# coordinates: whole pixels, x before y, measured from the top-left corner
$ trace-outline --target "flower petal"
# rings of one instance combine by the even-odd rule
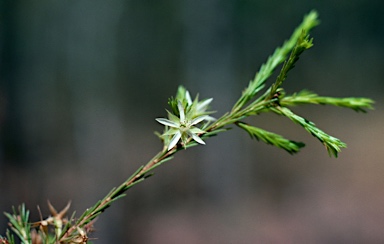
[[[196,118],[191,121],[191,125],[194,125],[199,123],[204,120],[206,120],[211,116],[204,115],[202,116],[200,116]]]
[[[171,149],[177,144],[181,137],[181,133],[178,131],[172,138],[170,142],[168,148],[168,152]]]
[[[207,121],[216,121],[217,119],[211,116],[208,116],[204,119]]]
[[[208,98],[210,99],[207,99],[198,103],[197,108],[198,111],[205,111],[208,105],[212,102],[213,98]]]
[[[168,118],[171,122],[172,121],[176,123],[179,123],[180,122],[180,118],[173,114],[167,110],[166,110],[168,114]]]
[[[207,132],[196,127],[191,127],[188,131],[191,133],[196,134],[200,134],[205,133]]]
[[[205,142],[199,137],[195,134],[193,133],[188,132],[188,133],[194,140],[200,144],[206,145],[205,144]]]
[[[168,136],[176,134],[178,131],[179,133],[179,129],[177,128],[172,127],[170,128],[163,133],[163,135]]]
[[[186,90],[185,97],[189,106],[190,105],[192,104],[192,100],[189,92],[187,91]]]
[[[164,125],[170,126],[171,127],[178,128],[179,126],[180,125],[176,123],[167,119],[161,118],[156,118],[156,121]]]
[[[179,100],[178,102],[178,106],[180,117],[180,122],[183,123],[184,123],[185,119],[185,115],[184,108],[181,102]]]

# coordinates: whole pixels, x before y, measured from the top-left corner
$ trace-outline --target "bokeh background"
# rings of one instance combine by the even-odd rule
[[[337,159],[329,158],[322,145],[296,125],[281,117],[264,115],[251,120],[255,125],[280,133],[289,138],[306,142],[307,146],[299,154],[292,156],[281,150],[250,139],[245,132],[235,129],[208,140],[206,145],[179,153],[174,160],[157,169],[154,176],[131,189],[126,197],[113,204],[96,222],[95,243],[354,243],[384,243],[384,168],[382,95],[384,72],[384,2],[360,0],[322,1],[230,0],[158,1],[118,0],[61,0],[51,1],[1,0],[0,8],[0,211],[11,211],[11,206],[25,203],[31,210],[31,221],[39,220],[37,205],[48,215],[47,198],[60,210],[70,199],[78,215],[122,182],[141,165],[148,161],[163,146],[153,133],[163,129],[153,118],[164,116],[168,97],[174,95],[179,84],[185,85],[194,97],[198,92],[201,98],[214,97],[212,106],[219,116],[230,108],[263,62],[283,42],[311,9],[318,9],[322,23],[312,32],[316,46],[304,54],[284,85],[288,93],[306,88],[327,96],[364,96],[376,100],[375,111],[363,114],[341,108],[308,106],[293,110],[315,122],[319,127],[346,142],[348,146]],[[6,219],[4,215],[0,220],[0,233],[5,233]]]

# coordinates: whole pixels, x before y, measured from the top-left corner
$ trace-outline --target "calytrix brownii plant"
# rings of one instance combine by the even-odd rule
[[[79,217],[72,216],[67,219],[66,214],[69,208],[69,203],[60,213],[49,203],[51,216],[34,223],[29,222],[29,212],[23,204],[17,209],[13,208],[13,214],[5,213],[9,220],[10,229],[6,230],[6,236],[0,236],[0,244],[13,243],[18,239],[23,243],[88,243],[88,235],[92,230],[93,223],[97,217],[115,201],[124,196],[128,189],[150,177],[154,169],[167,161],[172,159],[175,153],[193,146],[205,144],[209,137],[217,135],[228,130],[231,126],[235,126],[247,132],[251,137],[285,150],[291,154],[297,153],[305,144],[288,139],[283,136],[244,122],[245,118],[269,112],[277,114],[287,118],[300,126],[317,139],[324,145],[330,156],[337,157],[342,148],[346,147],[345,143],[321,130],[312,122],[294,113],[291,108],[298,105],[313,104],[330,105],[349,108],[362,113],[367,109],[373,109],[373,100],[366,98],[337,98],[320,96],[315,93],[305,90],[292,94],[286,94],[282,85],[287,78],[288,74],[294,67],[302,53],[313,46],[313,40],[308,34],[311,29],[319,24],[317,12],[313,11],[304,17],[303,21],[295,30],[290,38],[269,57],[246,87],[232,109],[216,119],[211,116],[214,112],[208,110],[212,98],[200,100],[198,96],[193,100],[185,87],[179,86],[176,96],[168,101],[170,108],[167,112],[167,118],[157,118],[156,121],[165,126],[162,133],[157,133],[163,144],[163,148],[145,165],[138,168],[136,172],[119,186],[111,190],[104,198],[88,209]],[[281,63],[282,67],[276,79],[267,87],[266,82]]]

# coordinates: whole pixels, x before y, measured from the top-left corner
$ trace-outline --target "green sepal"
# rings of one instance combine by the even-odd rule
[[[168,105],[170,106],[171,110],[174,115],[179,116],[178,104],[178,100],[172,97],[171,96],[168,100]]]

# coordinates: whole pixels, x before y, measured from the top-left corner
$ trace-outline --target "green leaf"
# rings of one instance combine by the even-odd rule
[[[271,99],[275,94],[287,77],[289,71],[293,69],[301,54],[306,50],[312,47],[313,45],[313,39],[309,39],[309,35],[303,30],[300,35],[296,44],[288,59],[285,61],[283,66],[275,82],[271,87],[269,91],[268,90],[269,96],[265,99],[267,100]]]
[[[31,237],[29,219],[29,212],[30,211],[26,210],[24,203],[22,205],[18,207],[18,212],[13,206],[13,215],[12,215],[8,213],[4,213],[7,218],[8,218],[11,225],[11,230],[20,238],[21,242],[27,244],[27,243],[31,243]]]
[[[274,108],[271,108],[271,110],[278,114],[283,115],[287,117],[294,122],[300,125],[308,132],[319,140],[326,148],[330,156],[338,157],[338,152],[342,151],[341,150],[341,148],[346,148],[346,144],[337,138],[334,137],[329,135],[323,131],[316,127],[314,123],[309,121],[308,120],[293,113],[292,111],[285,107],[278,107]]]
[[[306,36],[311,29],[319,24],[318,16],[317,12],[313,10],[309,14],[305,16],[302,22],[295,30],[291,36],[288,40],[284,42],[283,46],[277,48],[274,52],[261,67],[256,74],[254,79],[250,81],[249,85],[243,92],[240,98],[233,107],[232,111],[237,111],[241,109],[247,102],[254,98],[258,91],[262,89],[266,81],[272,74],[278,65],[284,62],[288,55],[295,46],[301,35]]]
[[[374,101],[370,99],[366,98],[357,97],[337,98],[323,96],[319,96],[315,93],[311,92],[307,90],[303,90],[298,93],[294,93],[293,95],[283,97],[280,101],[281,106],[293,106],[305,104],[313,104],[330,105],[348,108],[355,110],[357,112],[366,112],[365,108],[366,109],[373,109],[373,105]]]
[[[173,156],[169,156],[161,160],[155,164],[150,168],[148,169],[144,172],[145,174],[151,171],[152,171],[159,166],[164,163],[173,159]]]
[[[271,132],[265,130],[260,128],[249,125],[243,122],[239,122],[235,124],[243,129],[253,138],[258,139],[256,140],[261,140],[266,143],[277,147],[283,149],[289,153],[292,154],[299,152],[301,148],[305,146],[305,144],[301,142],[297,142],[295,141],[289,140],[278,134]]]

